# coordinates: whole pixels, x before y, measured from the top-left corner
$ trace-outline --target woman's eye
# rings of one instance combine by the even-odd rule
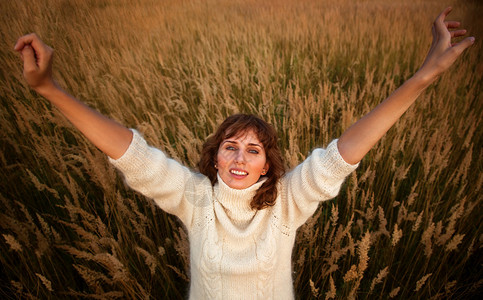
[[[227,146],[226,149],[227,150],[235,150],[235,147],[231,146]]]
[[[249,153],[256,154],[260,153],[259,152],[258,150],[249,150]]]

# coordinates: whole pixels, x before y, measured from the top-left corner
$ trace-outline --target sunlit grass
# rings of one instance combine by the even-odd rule
[[[0,1],[0,35],[4,43],[0,50],[1,150],[0,211],[0,297],[5,298],[181,298],[186,297],[189,279],[186,234],[174,217],[166,215],[147,199],[129,190],[104,156],[88,142],[49,103],[28,89],[22,77],[20,59],[12,49],[18,36],[33,31],[55,49],[55,75],[62,86],[78,98],[129,127],[139,128],[149,142],[193,168],[196,164],[203,141],[225,117],[236,112],[255,113],[276,126],[288,169],[301,162],[314,147],[324,146],[411,76],[421,63],[431,42],[431,20],[445,7],[437,1],[287,1],[93,1]],[[483,67],[479,34],[481,5],[474,2],[457,3],[451,16],[476,35],[477,43],[428,90],[366,157],[335,200],[325,203],[300,231],[293,256],[295,290],[298,298],[397,298],[401,299],[460,298],[476,295],[482,284],[482,176],[481,92]]]

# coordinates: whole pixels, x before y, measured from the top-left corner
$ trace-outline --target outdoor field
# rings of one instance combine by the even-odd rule
[[[447,5],[454,8],[448,19],[460,21],[476,41],[441,78],[431,85],[349,176],[336,199],[322,203],[314,216],[299,230],[293,254],[293,279],[297,299],[472,299],[483,293],[483,98],[483,5],[480,1],[370,0],[182,0],[37,0],[0,1],[0,261],[0,299],[186,299],[189,293],[189,248],[186,230],[176,218],[161,211],[152,201],[129,189],[105,155],[93,146],[50,103],[30,89],[23,78],[21,57],[13,50],[17,37],[33,31],[55,50],[54,76],[63,88],[93,108],[131,128],[139,129],[149,143],[195,170],[203,142],[227,116],[238,112],[256,114],[276,127],[287,170],[302,162],[315,147],[323,147],[373,108],[419,69],[430,47],[432,21]]]

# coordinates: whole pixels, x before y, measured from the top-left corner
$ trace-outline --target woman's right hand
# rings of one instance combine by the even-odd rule
[[[24,64],[23,69],[23,74],[28,84],[35,90],[41,94],[47,90],[56,86],[55,82],[52,75],[52,63],[54,50],[42,42],[38,36],[34,33],[33,33],[22,36],[18,39],[14,47],[14,50],[20,53]]]
[[[32,33],[19,38],[14,49],[20,53],[24,63],[24,67],[23,74],[28,84],[36,91],[56,106],[65,117],[87,137],[90,141],[111,158],[116,159],[122,156],[130,145],[133,135],[131,131],[117,122],[112,120],[92,109],[63,90],[57,85],[52,76],[52,69],[53,49],[43,43],[36,34]]]

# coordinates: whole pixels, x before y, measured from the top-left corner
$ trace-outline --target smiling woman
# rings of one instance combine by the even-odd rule
[[[236,189],[244,189],[249,187],[258,181],[260,177],[266,174],[269,168],[266,158],[265,151],[263,146],[256,135],[251,131],[239,133],[230,139],[224,140],[220,145],[217,156],[217,162],[215,166],[222,180],[230,187]]]
[[[347,175],[355,169],[358,164],[351,165],[344,161],[337,148],[337,141],[332,142],[326,149],[316,149],[309,158],[296,168],[277,180],[271,174],[280,173],[277,163],[281,159],[276,145],[276,135],[268,133],[274,129],[260,130],[272,126],[252,115],[233,115],[221,124],[220,128],[205,146],[203,152],[208,158],[204,161],[210,170],[216,170],[216,179],[213,185],[200,166],[201,174],[192,171],[171,159],[159,150],[148,145],[138,132],[133,131],[133,138],[128,148],[119,159],[109,159],[124,175],[129,186],[154,200],[162,209],[177,216],[187,228],[190,241],[191,282],[190,299],[234,299],[238,298],[261,299],[294,299],[292,278],[291,257],[297,229],[314,213],[320,202],[335,197]],[[207,149],[212,149],[216,154],[209,155]]]
[[[257,148],[251,150],[263,151],[265,157],[264,168],[258,171],[258,177],[263,176],[267,179],[257,192],[250,204],[253,209],[261,209],[274,204],[277,194],[276,184],[283,175],[285,170],[282,156],[277,143],[278,138],[275,129],[269,124],[256,116],[250,115],[237,114],[229,117],[221,124],[216,132],[206,140],[203,146],[199,164],[198,165],[200,172],[208,177],[214,185],[218,180],[218,171],[216,167],[220,159],[219,154],[230,151],[219,146],[226,140],[238,140],[248,136],[247,133],[253,133],[249,136],[254,139],[256,144],[260,145],[261,149]],[[248,155],[258,157],[261,155],[252,155]],[[249,143],[254,140],[246,140]],[[230,179],[228,174],[226,179]],[[226,160],[223,156],[221,159]],[[252,173],[251,175],[257,175]]]

